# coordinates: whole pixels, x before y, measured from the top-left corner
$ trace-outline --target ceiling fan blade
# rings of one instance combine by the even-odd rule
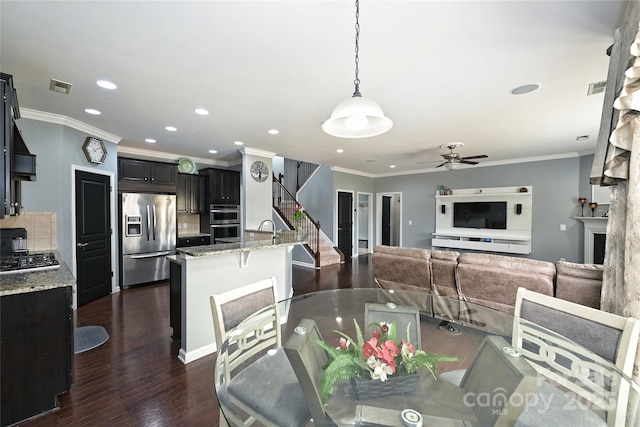
[[[468,156],[460,158],[463,160],[473,159],[482,158],[488,158],[488,156],[483,154],[483,155]]]
[[[450,162],[444,162],[436,166],[436,168],[439,167],[441,167]]]
[[[441,161],[439,160],[431,160],[427,161],[420,161],[416,162],[416,164],[420,164],[433,163]]]
[[[470,161],[463,159],[462,159],[458,162],[461,163],[473,165],[476,165],[480,162],[474,161]]]

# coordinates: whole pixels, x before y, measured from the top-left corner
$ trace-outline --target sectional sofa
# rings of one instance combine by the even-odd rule
[[[373,256],[373,265],[377,283],[381,288],[416,291],[451,297],[455,300],[466,301],[482,305],[513,314],[518,286],[537,292],[595,308],[599,308],[603,269],[601,265],[579,264],[562,261],[552,262],[509,256],[480,253],[463,253],[431,249],[393,247],[389,246],[375,246]],[[442,315],[455,317],[455,313],[449,312],[456,309],[452,306],[435,307]]]

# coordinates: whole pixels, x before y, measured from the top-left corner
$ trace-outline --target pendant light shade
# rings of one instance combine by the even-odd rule
[[[386,132],[392,128],[393,124],[392,120],[385,116],[379,104],[369,98],[356,95],[339,103],[334,109],[330,118],[323,123],[322,128],[324,132],[330,135],[343,138],[359,138],[372,137]]]
[[[392,120],[385,116],[379,104],[372,100],[361,96],[359,89],[360,82],[359,77],[359,0],[355,1],[356,8],[355,67],[355,79],[354,81],[355,89],[352,97],[339,103],[334,109],[330,118],[323,123],[322,127],[323,131],[330,135],[343,138],[362,138],[371,137],[385,133],[392,128],[393,124]]]

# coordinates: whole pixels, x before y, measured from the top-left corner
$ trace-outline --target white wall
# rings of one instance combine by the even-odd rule
[[[272,219],[272,178],[273,164],[272,159],[276,154],[247,147],[241,150],[242,156],[242,164],[241,183],[243,191],[241,192],[243,215],[243,229],[257,229],[262,221],[266,219]],[[252,163],[258,160],[264,162],[269,168],[269,176],[264,182],[258,182],[253,179],[250,174],[250,170]]]

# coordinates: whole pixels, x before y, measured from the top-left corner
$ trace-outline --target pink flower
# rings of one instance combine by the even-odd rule
[[[341,337],[340,339],[339,348],[343,350],[347,349],[349,347],[350,343],[350,341],[345,339],[346,338]]]
[[[382,335],[380,331],[376,330],[375,329],[372,333],[372,336],[377,339],[380,339],[381,335]]]
[[[389,324],[385,322],[380,322],[380,327],[383,333],[387,333],[389,330]]]
[[[363,346],[363,354],[365,358],[368,358],[373,355],[379,358],[378,354],[380,353],[378,347],[377,349],[377,344],[378,340],[376,337],[372,337],[369,341],[365,342]]]
[[[408,342],[405,342],[403,339],[402,341],[402,345],[406,347],[410,354],[414,354],[415,353],[415,349],[414,345]]]

